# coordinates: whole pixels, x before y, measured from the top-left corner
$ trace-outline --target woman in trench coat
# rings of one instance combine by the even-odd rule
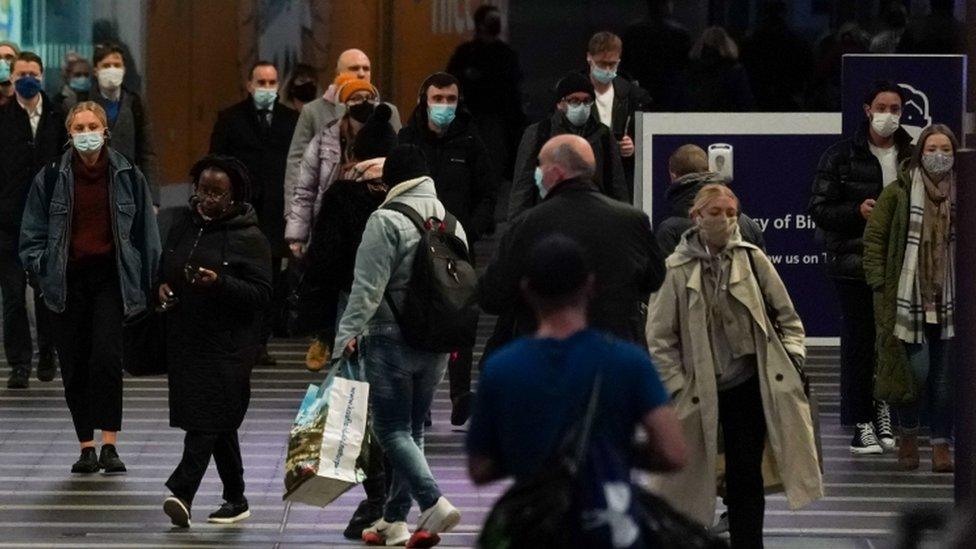
[[[700,190],[690,214],[696,225],[684,234],[676,251],[668,258],[665,283],[651,299],[647,329],[649,347],[655,363],[676,408],[690,452],[689,466],[674,474],[652,476],[649,488],[680,510],[706,526],[714,522],[718,474],[722,457],[720,438],[724,441],[725,478],[732,547],[762,547],[764,487],[781,485],[793,510],[822,497],[823,491],[810,409],[798,369],[805,357],[804,328],[773,265],[760,249],[741,240],[737,224],[739,202],[732,191],[723,185],[709,185]],[[777,316],[770,320],[766,307]]]

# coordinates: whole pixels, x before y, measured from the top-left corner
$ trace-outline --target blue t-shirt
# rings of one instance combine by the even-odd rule
[[[594,329],[586,329],[564,340],[523,338],[513,342],[490,357],[482,371],[467,446],[469,453],[492,458],[505,475],[519,479],[533,475],[546,463],[563,437],[567,426],[583,415],[590,395],[597,367],[602,369],[601,397],[592,429],[603,441],[616,447],[625,460],[631,460],[631,449],[636,426],[647,413],[669,402],[668,396],[646,351],[637,346]]]

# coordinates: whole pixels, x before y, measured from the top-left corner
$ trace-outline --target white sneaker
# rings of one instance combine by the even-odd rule
[[[450,503],[446,498],[442,496],[437,501],[435,505],[421,513],[417,528],[418,531],[422,530],[432,534],[438,534],[448,532],[459,524],[461,517],[459,510]]]
[[[411,536],[407,524],[401,521],[390,523],[381,518],[370,527],[363,531],[362,535],[362,539],[367,545],[376,546],[404,546]]]

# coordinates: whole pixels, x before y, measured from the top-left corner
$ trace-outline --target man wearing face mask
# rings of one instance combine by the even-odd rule
[[[66,113],[76,104],[88,100],[91,86],[91,66],[87,59],[83,58],[76,52],[69,52],[65,57],[62,67],[61,75],[63,84],[60,92],[53,99]]]
[[[836,285],[842,313],[841,352],[841,424],[856,427],[850,451],[855,454],[879,454],[895,446],[887,404],[873,401],[876,356],[873,295],[865,280],[863,265],[863,234],[878,197],[884,188],[896,180],[898,164],[913,154],[912,138],[899,124],[903,100],[901,88],[892,82],[877,82],[866,94],[864,100],[865,119],[853,135],[831,146],[821,156],[809,204],[809,211],[824,237],[827,250],[827,273]]]
[[[42,58],[31,52],[21,52],[13,62],[11,78],[15,91],[14,99],[0,109],[0,288],[3,304],[4,350],[12,370],[8,384],[8,388],[27,388],[33,353],[25,296],[27,285],[24,269],[17,258],[18,239],[26,196],[32,179],[44,165],[59,156],[67,140],[63,114],[42,90],[43,66]],[[56,372],[51,329],[46,307],[41,304],[40,292],[34,291],[38,341],[38,380],[49,381],[55,377]]]
[[[623,339],[644,345],[645,308],[650,295],[660,287],[665,275],[664,261],[646,215],[638,209],[605,196],[593,183],[596,161],[591,145],[581,136],[561,135],[550,139],[539,152],[531,189],[540,197],[541,203],[514,220],[501,241],[496,255],[480,280],[480,303],[484,311],[494,315],[512,311],[515,325],[509,334],[495,334],[493,343],[503,343],[509,339],[530,333],[536,329],[536,317],[520,292],[519,284],[524,274],[525,256],[540,239],[559,232],[580,243],[587,255],[587,264],[594,266],[596,284],[589,315],[592,326],[605,330]]]
[[[281,308],[287,296],[282,285],[282,261],[290,254],[284,239],[284,219],[281,214],[284,208],[284,181],[288,151],[298,119],[298,113],[277,101],[279,86],[278,71],[272,63],[258,60],[251,68],[246,86],[249,97],[219,113],[211,137],[210,154],[233,156],[245,164],[252,179],[251,204],[256,212],[261,230],[271,245],[275,294],[265,317],[261,341],[266,344],[272,333],[274,310]],[[259,364],[270,364],[274,361],[264,348],[259,359]]]
[[[622,53],[622,40],[611,32],[598,32],[590,39],[587,52],[588,74],[595,91],[595,103],[600,121],[611,129],[620,149],[629,197],[633,201],[635,143],[633,137],[635,128],[637,112],[645,109],[651,102],[651,97],[646,91],[627,79],[618,75],[618,70]]]
[[[428,160],[428,169],[436,187],[438,198],[466,229],[469,243],[472,248],[481,235],[489,234],[493,230],[494,214],[498,184],[496,169],[473,121],[472,116],[462,103],[459,81],[449,73],[439,72],[428,77],[421,86],[417,106],[407,124],[399,133],[399,143],[418,145]],[[463,425],[470,415],[472,349],[460,349],[450,362],[448,371],[451,383],[452,413],[452,425]]]
[[[158,164],[151,138],[150,120],[141,97],[133,91],[122,85],[126,72],[124,49],[116,44],[100,44],[94,49],[93,64],[98,88],[90,93],[90,98],[104,108],[108,116],[111,143],[113,148],[135,162],[149,182],[154,204],[157,208],[160,202]]]
[[[15,43],[4,41],[0,41],[0,108],[12,100],[14,93],[13,85],[11,79],[11,73],[12,63],[20,52]]]
[[[552,137],[564,134],[571,134],[584,138],[591,146],[595,163],[592,181],[603,194],[620,201],[628,202],[630,198],[621,161],[620,149],[609,128],[601,123],[594,102],[595,93],[593,85],[588,77],[577,72],[570,72],[557,83],[555,111],[550,117],[530,126],[525,130],[519,149],[510,199],[508,219],[511,220],[540,201],[539,194],[533,183],[534,171],[537,166],[537,158],[544,144]]]

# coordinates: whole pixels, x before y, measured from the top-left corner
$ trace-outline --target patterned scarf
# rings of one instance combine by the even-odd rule
[[[920,168],[915,168],[912,173],[907,243],[898,286],[894,335],[904,342],[919,344],[924,342],[924,329],[926,321],[926,301],[942,298],[934,312],[942,330],[942,339],[948,339],[954,337],[955,253],[955,188],[953,174],[949,175],[945,185],[940,189],[929,181]],[[925,294],[923,297],[923,278],[925,283]],[[937,201],[939,197],[946,197],[941,202]]]

